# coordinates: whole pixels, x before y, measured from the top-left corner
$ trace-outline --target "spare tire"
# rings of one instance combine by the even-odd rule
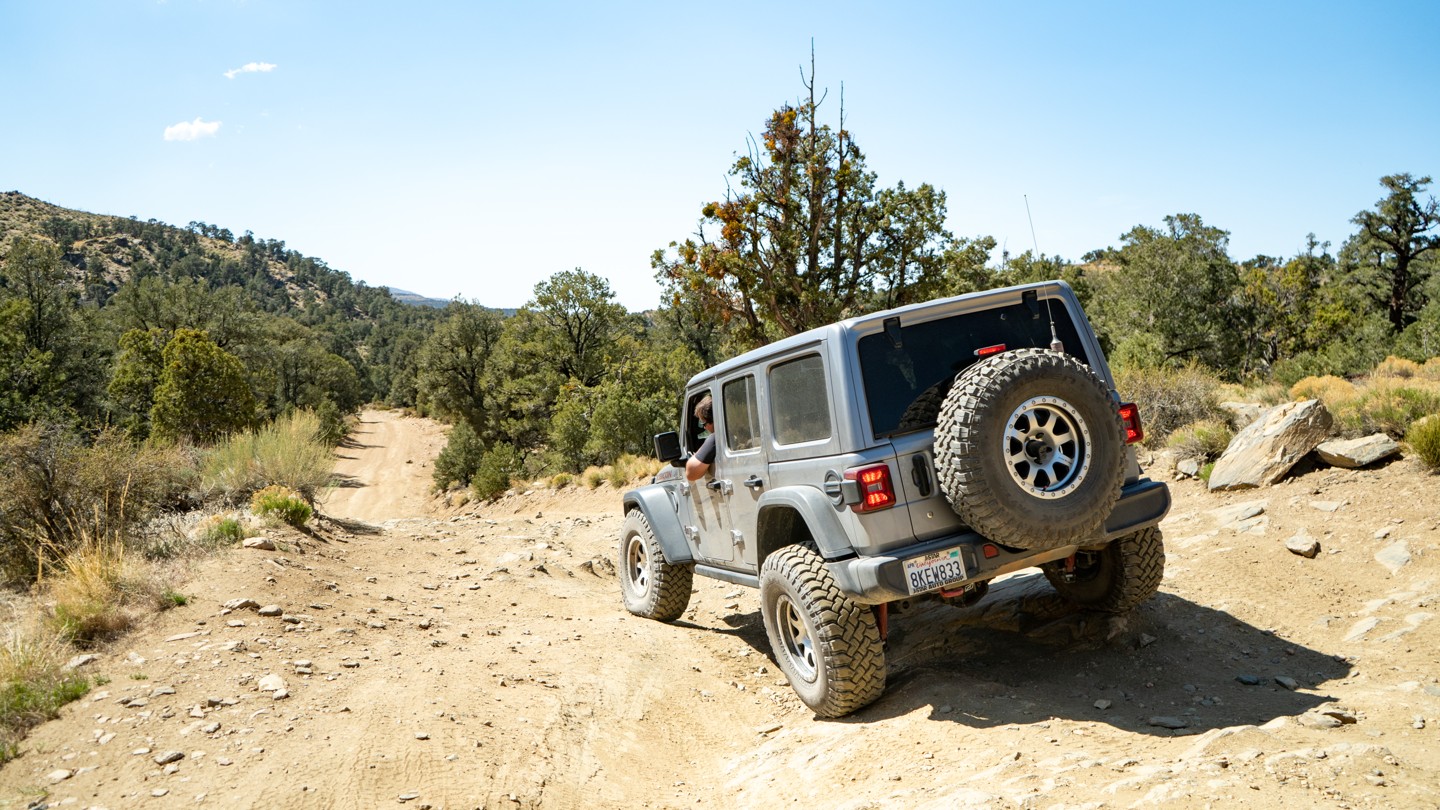
[[[1021,349],[984,358],[959,374],[941,409],[935,431],[935,459],[940,487],[958,514],[970,527],[997,544],[1024,549],[1049,549],[1095,542],[1118,498],[1123,483],[1125,451],[1123,425],[1108,387],[1088,367],[1072,356],[1046,349]]]

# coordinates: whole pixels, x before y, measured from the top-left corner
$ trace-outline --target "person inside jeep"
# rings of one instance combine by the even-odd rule
[[[716,441],[713,420],[712,398],[707,394],[696,406],[694,412],[697,422],[709,434],[699,448],[686,463],[686,476],[689,481],[698,480],[708,472],[714,460],[716,449]]]

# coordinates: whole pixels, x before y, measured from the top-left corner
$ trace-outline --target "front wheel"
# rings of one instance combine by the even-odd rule
[[[621,534],[618,552],[622,598],[627,609],[633,614],[662,621],[673,621],[683,614],[690,599],[693,576],[693,565],[674,565],[666,562],[660,544],[643,512],[633,508],[626,515]]]
[[[832,718],[849,714],[876,700],[884,692],[886,673],[883,646],[871,608],[852,601],[835,583],[822,559],[809,548],[790,545],[769,555],[762,566],[759,583],[763,621],[776,661],[801,700],[820,717]]]
[[[1163,577],[1165,556],[1161,531],[1154,526],[1117,539],[1098,551],[1077,553],[1068,572],[1065,560],[1044,564],[1042,570],[1061,597],[1074,604],[1088,609],[1110,613],[1123,613],[1135,608],[1156,593]]]

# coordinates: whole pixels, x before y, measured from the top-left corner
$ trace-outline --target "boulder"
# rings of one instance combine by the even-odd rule
[[[1345,440],[1335,440],[1323,442],[1316,447],[1315,451],[1320,458],[1332,466],[1347,468],[1357,468],[1364,467],[1398,453],[1400,449],[1399,444],[1384,433],[1377,433],[1367,437]]]
[[[1277,482],[1302,458],[1328,437],[1334,419],[1318,399],[1283,404],[1271,409],[1235,436],[1212,470],[1209,481],[1209,490],[1234,490],[1268,485]]]
[[[1266,409],[1264,405],[1258,403],[1238,402],[1231,401],[1219,403],[1219,408],[1230,414],[1234,425],[1237,429],[1241,429],[1251,424],[1263,415]]]

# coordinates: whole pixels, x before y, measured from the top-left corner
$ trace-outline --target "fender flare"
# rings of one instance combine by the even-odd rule
[[[645,516],[660,545],[666,562],[670,564],[682,564],[694,562],[694,558],[685,537],[675,504],[667,488],[663,486],[651,486],[626,492],[623,497],[623,514],[633,509],[639,509]]]
[[[782,523],[793,513],[804,523],[810,537],[825,560],[833,560],[854,556],[854,551],[849,542],[849,534],[841,524],[839,513],[833,501],[820,490],[811,486],[790,486],[765,492],[759,500],[757,531],[759,542],[757,565],[761,565],[768,554],[792,542],[793,528]]]

